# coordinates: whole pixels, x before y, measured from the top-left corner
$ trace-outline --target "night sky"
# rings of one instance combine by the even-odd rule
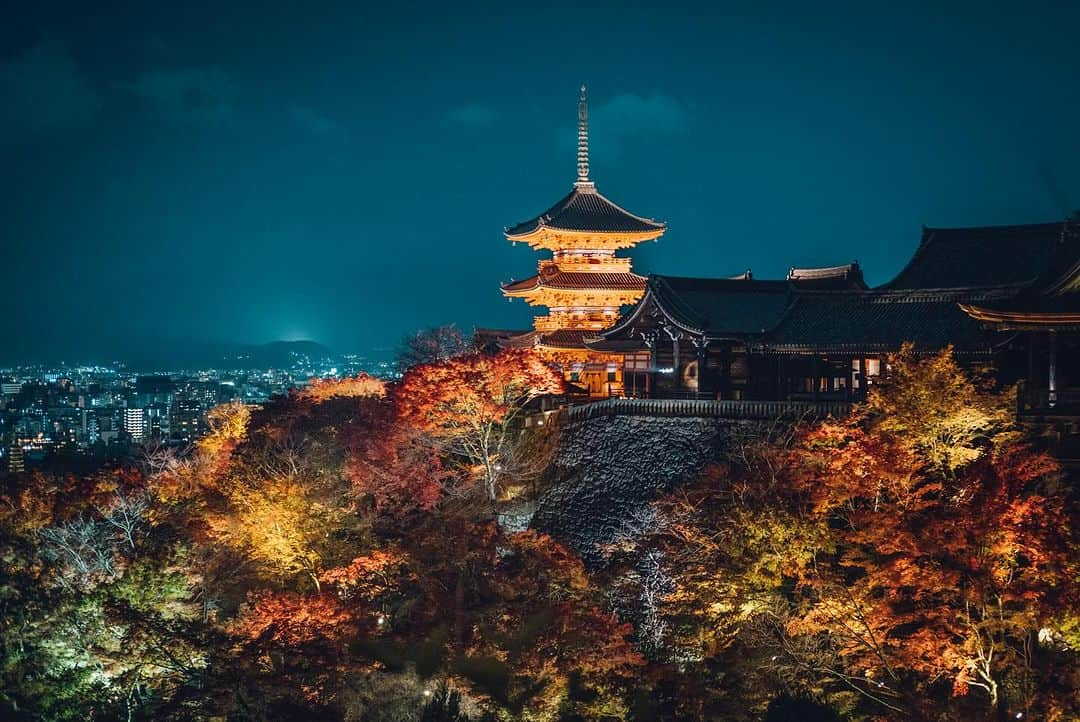
[[[113,358],[154,346],[159,357],[190,343],[314,339],[342,352],[392,348],[409,329],[441,324],[527,328],[534,310],[501,298],[498,283],[534,273],[538,254],[502,238],[502,228],[540,213],[570,190],[575,171],[573,140],[578,85],[589,84],[593,176],[600,191],[633,212],[669,222],[668,234],[633,253],[637,272],[727,276],[751,267],[757,277],[782,276],[790,266],[860,261],[871,283],[884,283],[903,265],[918,241],[921,227],[1037,222],[1060,219],[1080,203],[1080,5],[980,2],[961,12],[903,3],[869,14],[867,3],[826,11],[804,2],[799,10],[748,2],[719,7],[559,4],[348,3],[334,10],[317,3],[189,3],[73,4],[7,8],[0,26],[0,285],[0,360]]]

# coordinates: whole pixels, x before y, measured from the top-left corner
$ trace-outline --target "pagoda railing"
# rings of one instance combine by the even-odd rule
[[[597,417],[634,416],[716,418],[739,420],[769,420],[781,418],[823,418],[827,416],[840,417],[850,414],[852,403],[837,401],[762,401],[746,400],[613,398],[584,404],[567,406],[563,411],[567,420],[577,420]]]

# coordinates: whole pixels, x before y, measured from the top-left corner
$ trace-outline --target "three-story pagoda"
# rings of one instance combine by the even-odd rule
[[[617,394],[622,390],[622,357],[588,349],[583,341],[618,321],[620,307],[636,303],[644,294],[647,279],[632,272],[630,258],[616,256],[617,251],[663,235],[667,224],[630,213],[599,193],[589,176],[588,123],[585,87],[581,86],[578,121],[577,179],[571,192],[539,216],[504,230],[507,240],[527,243],[533,248],[552,252],[550,258],[539,261],[537,274],[526,279],[501,285],[505,296],[524,299],[530,305],[548,307],[548,314],[534,317],[534,331],[505,339],[503,345],[534,348],[546,359],[559,365],[568,380],[595,396]]]

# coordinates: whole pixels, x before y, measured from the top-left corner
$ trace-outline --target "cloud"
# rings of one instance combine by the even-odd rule
[[[640,134],[678,134],[687,131],[688,117],[681,104],[671,96],[663,95],[656,95],[645,97],[634,94],[620,94],[590,110],[591,120],[601,128],[625,136]]]
[[[454,123],[468,127],[479,128],[486,128],[495,125],[501,117],[501,113],[493,107],[477,104],[469,104],[464,106],[450,110],[447,115],[448,119]]]
[[[0,134],[0,145],[21,143],[39,134],[69,131],[87,126],[102,108],[103,100],[99,93],[90,85],[65,46],[55,42],[43,42],[0,64]]]
[[[127,88],[160,114],[173,121],[203,125],[220,125],[232,119],[236,111],[236,91],[230,76],[222,70],[211,68],[181,68],[181,69],[149,71],[141,76]]]
[[[301,106],[291,106],[288,110],[288,115],[292,122],[302,129],[318,135],[335,135],[341,133],[344,129],[339,123],[310,108]]]
[[[660,94],[649,96],[633,94],[621,94],[599,103],[591,102],[589,108],[590,152],[592,157],[608,161],[616,160],[621,156],[627,143],[644,138],[681,135],[688,130],[690,123],[689,115],[679,101],[671,96]],[[560,131],[560,149],[571,150],[576,144],[576,125]]]

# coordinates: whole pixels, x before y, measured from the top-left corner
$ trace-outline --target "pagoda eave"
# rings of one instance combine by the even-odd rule
[[[503,289],[504,295],[510,298],[523,298],[530,306],[545,306],[555,308],[577,307],[582,308],[615,308],[636,303],[644,293],[644,289],[637,290],[623,289],[552,289],[541,286],[529,290],[521,291],[510,291]]]
[[[534,249],[553,250],[575,249],[588,250],[614,250],[630,248],[640,243],[659,238],[667,228],[663,226],[654,230],[633,232],[619,231],[590,231],[559,229],[541,225],[534,230],[519,234],[505,233],[506,238],[513,242],[524,242]]]

